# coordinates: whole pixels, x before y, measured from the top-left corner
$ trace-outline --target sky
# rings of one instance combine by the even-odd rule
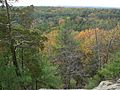
[[[116,8],[120,8],[120,0],[18,0],[18,2],[14,3],[14,6],[26,6],[30,5],[39,6],[76,6],[79,7],[77,6],[84,7],[107,7]]]

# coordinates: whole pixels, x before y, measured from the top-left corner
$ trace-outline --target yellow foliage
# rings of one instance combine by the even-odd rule
[[[79,49],[89,57],[91,55],[93,55],[93,50],[96,46],[96,35],[95,31],[97,32],[97,36],[99,44],[102,46],[101,51],[102,51],[104,52],[107,48],[107,46],[111,40],[120,40],[120,30],[114,30],[116,29],[108,31],[97,29],[89,29],[79,32],[75,31],[71,33],[74,35],[74,39],[80,41],[80,47]],[[55,29],[57,28],[53,28],[53,29],[50,33],[46,34],[46,36],[48,39],[47,43],[46,41],[45,44],[45,49],[44,51],[48,53],[52,52],[53,47],[56,45],[56,36],[57,36],[59,32],[60,31]],[[117,48],[120,46],[117,46],[113,45],[113,48]]]
[[[50,53],[51,50],[52,52],[52,47],[56,45],[56,37],[58,34],[58,30],[54,30],[49,33],[45,35],[48,39],[47,42],[43,43],[45,44],[44,52]]]
[[[89,30],[85,30],[80,32],[76,34],[74,38],[77,40],[79,40],[81,42],[80,47],[81,50],[87,55],[91,55],[93,51],[92,52],[93,49],[96,45],[96,35],[95,30],[97,33],[97,35],[99,43],[102,44],[106,45],[110,40],[112,36],[113,33],[110,33],[113,31],[108,31],[97,29],[87,29]]]

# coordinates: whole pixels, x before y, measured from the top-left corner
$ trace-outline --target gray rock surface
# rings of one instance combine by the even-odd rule
[[[102,81],[102,82],[100,82],[100,84],[96,87],[94,89],[90,89],[90,90],[120,90],[120,79],[118,79],[115,83],[111,82],[111,81]],[[89,90],[89,89],[78,89],[78,90]],[[39,89],[39,90],[48,90],[48,89]],[[74,90],[74,89],[70,89],[70,90]],[[50,90],[53,90],[53,89],[50,89]],[[64,90],[62,89],[62,90]],[[61,90],[61,89],[60,89]],[[69,90],[69,89],[68,89]]]
[[[98,86],[91,90],[120,90],[120,79],[118,80],[114,83],[110,81],[102,81]]]

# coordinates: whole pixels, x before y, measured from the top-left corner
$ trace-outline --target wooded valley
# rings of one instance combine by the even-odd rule
[[[11,5],[5,0],[0,0],[1,5],[0,8],[0,90],[37,90],[41,88],[52,89],[80,89],[84,88],[87,89],[91,89],[98,85],[100,81],[107,80],[117,80],[120,76],[120,9],[104,8],[87,8],[55,7],[38,7],[33,5],[25,7],[15,7]]]

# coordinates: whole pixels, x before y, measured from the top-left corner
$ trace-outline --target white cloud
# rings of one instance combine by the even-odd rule
[[[14,4],[16,6],[26,6],[30,5],[41,6],[91,6],[106,7],[111,7],[120,8],[120,0],[18,0],[20,1]]]

